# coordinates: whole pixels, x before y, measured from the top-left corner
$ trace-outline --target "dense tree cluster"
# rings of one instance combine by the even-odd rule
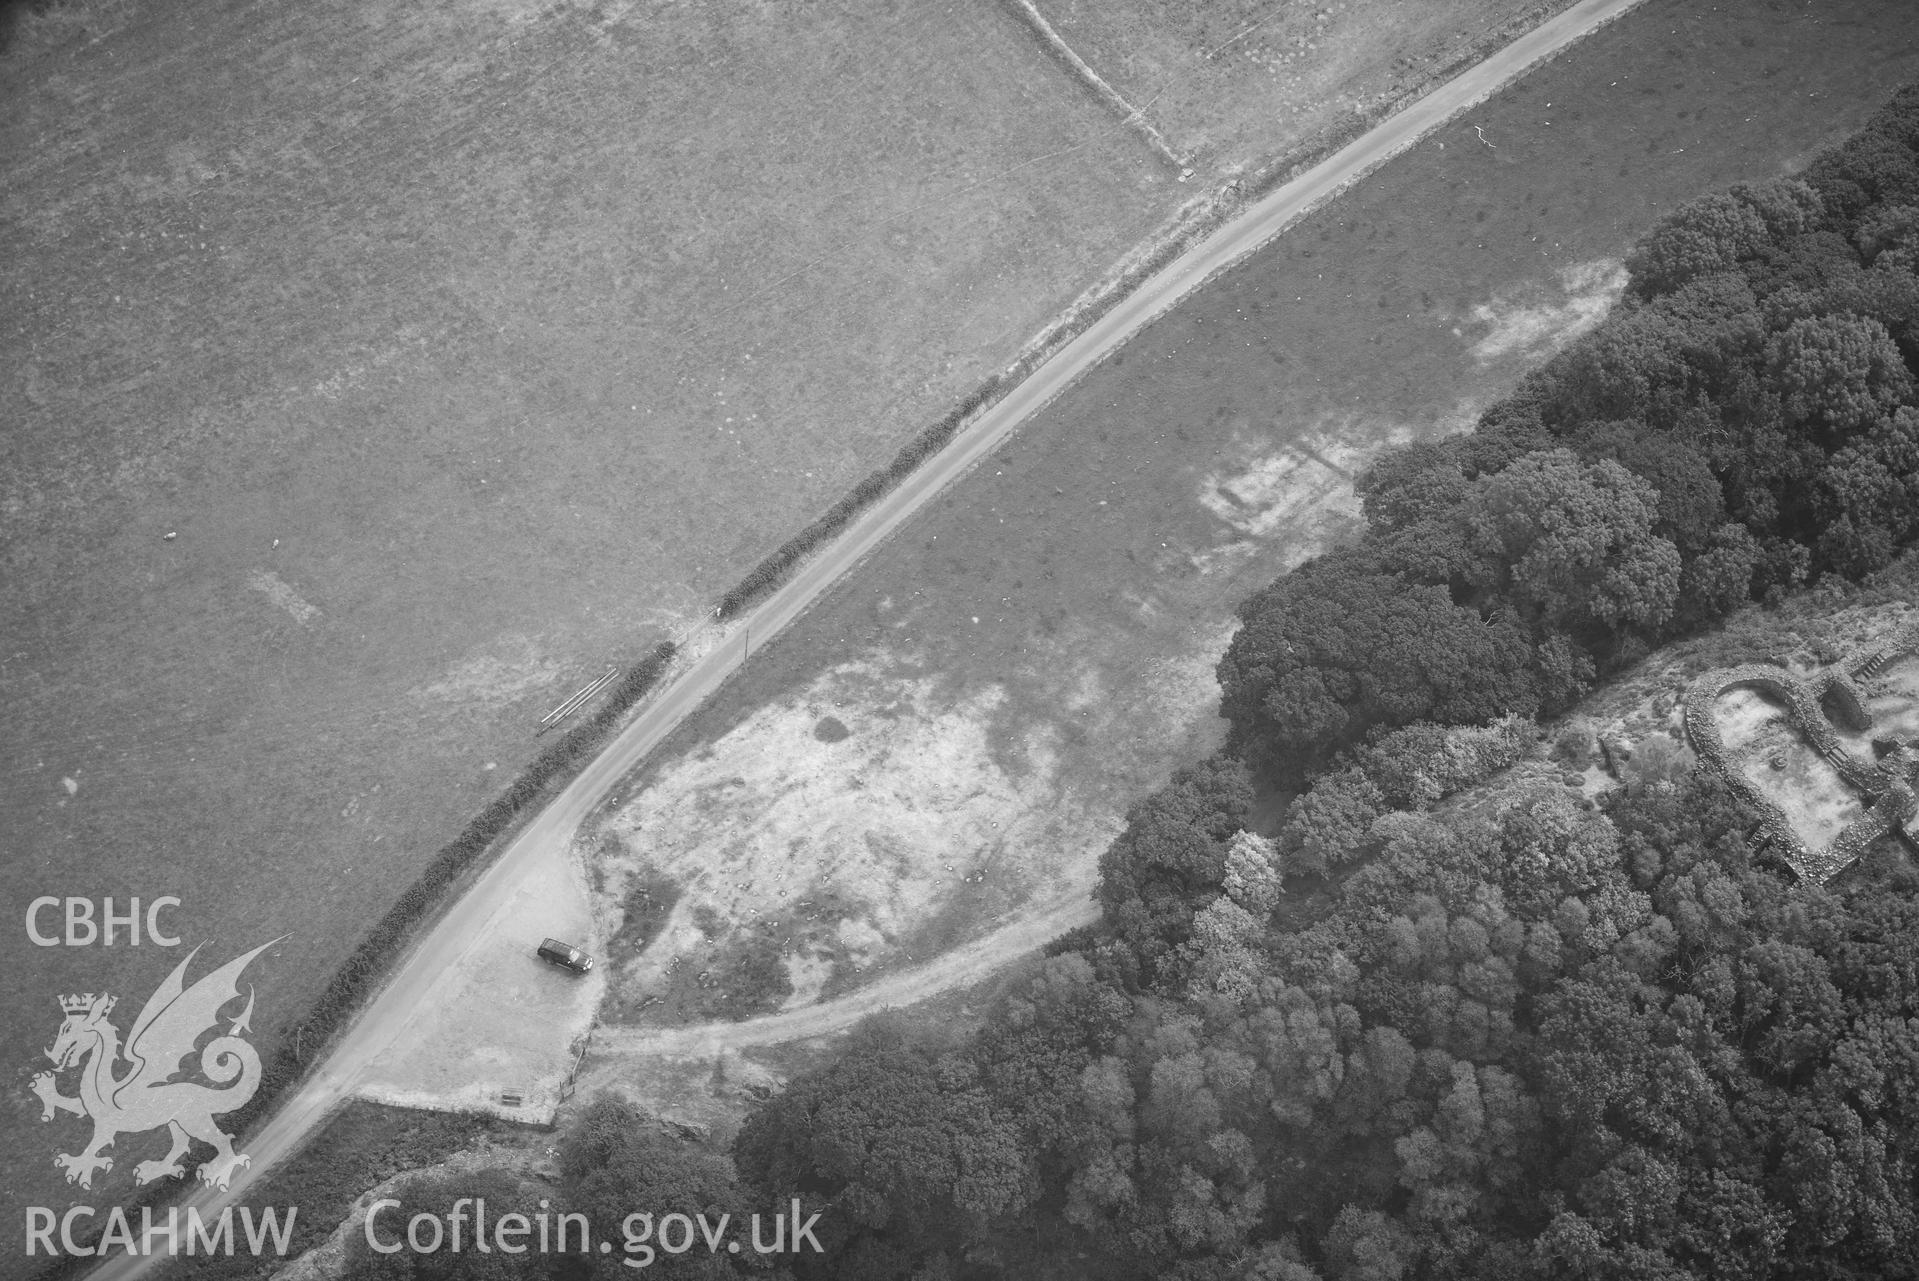
[[[1828,888],[1804,886],[1748,844],[1752,816],[1672,747],[1600,802],[1504,771],[1530,748],[1530,715],[1561,708],[1648,647],[1821,576],[1849,579],[1884,568],[1919,532],[1919,91],[1906,91],[1859,136],[1797,178],[1736,188],[1680,209],[1632,253],[1628,296],[1611,319],[1487,414],[1473,434],[1398,451],[1363,478],[1365,537],[1287,575],[1251,599],[1220,670],[1229,746],[1135,807],[1101,864],[1102,923],[1069,936],[973,1036],[918,1040],[895,1025],[874,1028],[750,1118],[734,1154],[756,1196],[802,1195],[834,1225],[828,1257],[791,1263],[799,1278],[1159,1277],[1190,1281],[1607,1280],[1919,1276],[1919,878],[1903,855],[1881,849]],[[1299,790],[1277,827],[1252,831],[1258,783]]]
[[[736,1156],[765,1194],[800,1192],[834,1224],[828,1256],[795,1265],[799,1277],[1055,1276],[1384,1281],[1405,1277],[1539,1279],[1919,1276],[1919,1032],[1919,903],[1910,871],[1879,865],[1834,892],[1808,890],[1752,855],[1737,802],[1702,777],[1637,787],[1598,810],[1557,789],[1512,788],[1491,807],[1422,809],[1418,787],[1386,801],[1377,783],[1356,804],[1371,822],[1316,823],[1322,858],[1355,867],[1304,926],[1281,923],[1273,871],[1299,836],[1227,839],[1211,892],[1199,891],[1177,945],[1162,938],[1151,982],[1127,940],[1106,932],[1077,936],[971,1040],[927,1046],[881,1028],[765,1106],[742,1133]]]
[[[1294,784],[1375,727],[1425,719],[1456,723],[1564,708],[1602,675],[1750,599],[1769,599],[1827,573],[1853,579],[1882,568],[1919,533],[1919,152],[1919,91],[1905,90],[1857,136],[1797,177],[1735,187],[1676,210],[1630,254],[1627,295],[1603,325],[1561,354],[1485,415],[1474,434],[1402,450],[1376,465],[1360,482],[1367,528],[1360,542],[1302,567],[1246,601],[1241,629],[1218,667],[1236,754]]]

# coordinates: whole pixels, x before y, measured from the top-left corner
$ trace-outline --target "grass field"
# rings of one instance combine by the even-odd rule
[[[1569,0],[1467,0],[1445,5],[1407,3],[1403,0],[1214,0],[1203,5],[1171,0],[1035,0],[1055,30],[1114,90],[1143,113],[1197,169],[1229,169],[1256,164],[1266,155],[1275,120],[1290,128],[1324,129],[1376,106],[1462,54],[1493,31],[1515,34],[1566,6]]]
[[[793,999],[808,999],[969,937],[1021,905],[1083,888],[1126,806],[1218,739],[1212,672],[1238,599],[1339,531],[1351,512],[1348,475],[1380,443],[1456,429],[1567,336],[1597,321],[1622,284],[1619,258],[1662,211],[1716,186],[1788,170],[1854,127],[1919,65],[1904,7],[1884,0],[1820,10],[1754,5],[1729,15],[1704,4],[1655,0],[1392,164],[1165,318],[1061,399],[749,666],[746,674],[635,783],[633,798],[608,824],[628,851],[612,863],[676,881],[679,906],[648,955],[628,961],[618,1018],[654,1019],[671,1010],[636,1009],[677,953],[709,967],[727,960],[720,914],[749,939],[772,924],[786,944]]]

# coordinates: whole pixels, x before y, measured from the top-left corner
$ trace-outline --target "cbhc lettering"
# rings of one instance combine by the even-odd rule
[[[128,944],[137,947],[141,941],[141,900],[137,897],[130,899],[124,914],[115,912],[115,901],[111,896],[100,900],[100,913],[96,921],[94,901],[88,898],[43,896],[33,900],[26,913],[26,926],[30,939],[38,946],[88,947],[98,941],[105,946],[114,946],[117,934],[123,933]],[[162,932],[159,915],[163,908],[180,906],[182,899],[166,894],[151,901],[144,915],[147,937],[152,943],[165,947],[179,946],[182,939]],[[42,934],[40,921],[44,911],[64,908],[64,934]]]

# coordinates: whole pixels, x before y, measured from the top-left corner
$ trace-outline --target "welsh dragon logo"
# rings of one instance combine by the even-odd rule
[[[93,1139],[81,1153],[54,1156],[69,1182],[90,1189],[95,1171],[111,1171],[114,1161],[103,1153],[119,1135],[166,1127],[173,1144],[164,1159],[139,1161],[134,1171],[137,1184],[183,1175],[190,1140],[197,1139],[215,1148],[215,1156],[198,1168],[199,1179],[224,1190],[237,1169],[251,1164],[212,1119],[240,1108],[255,1094],[261,1079],[260,1055],[246,1040],[254,1005],[251,987],[242,1013],[198,1052],[198,1071],[214,1085],[179,1078],[182,1063],[205,1032],[219,1028],[221,1009],[239,997],[237,978],[254,957],[278,941],[273,939],[186,986],[183,977],[199,946],[179,963],[147,1001],[122,1046],[119,1031],[107,1020],[118,999],[105,993],[68,995],[59,999],[65,1018],[47,1055],[56,1070],[37,1073],[30,1087],[43,1103],[43,1123],[61,1112],[92,1118]],[[81,1070],[78,1097],[60,1094],[56,1074],[76,1066]]]

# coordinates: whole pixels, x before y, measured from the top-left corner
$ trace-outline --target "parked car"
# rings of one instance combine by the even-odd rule
[[[577,973],[588,973],[594,967],[594,959],[579,949],[556,939],[546,937],[538,948],[539,958]]]

